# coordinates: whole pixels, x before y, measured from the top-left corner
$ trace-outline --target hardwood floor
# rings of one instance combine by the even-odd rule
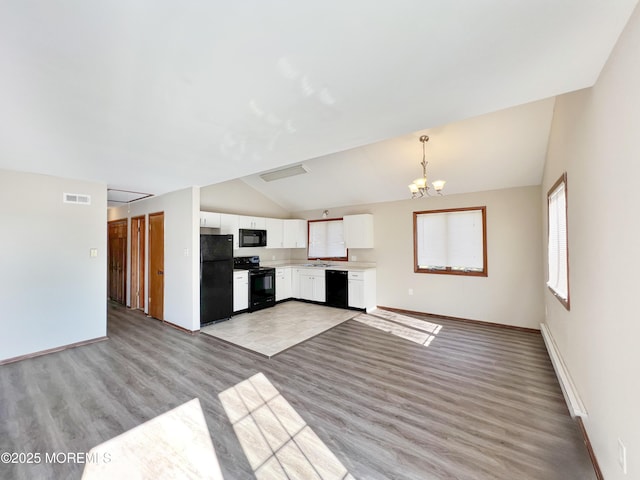
[[[189,335],[117,305],[109,304],[109,340],[0,367],[0,452],[88,452],[91,448],[197,396],[200,400],[225,479],[253,479],[253,473],[217,394],[261,371],[356,479],[520,479],[559,480],[596,478],[575,422],[570,418],[540,335],[432,318],[426,319],[443,327],[426,347],[351,320],[270,359],[204,335]],[[45,478],[80,478],[84,465],[42,463],[29,465],[0,464],[0,478],[22,479]]]

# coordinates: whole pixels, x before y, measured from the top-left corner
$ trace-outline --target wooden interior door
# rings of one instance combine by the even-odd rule
[[[122,304],[126,304],[126,266],[127,244],[127,219],[113,221],[108,223],[108,296],[112,300]]]
[[[149,285],[148,312],[150,316],[160,320],[164,320],[163,314],[164,296],[164,212],[149,214]]]
[[[130,300],[132,309],[145,309],[145,265],[146,261],[145,252],[145,240],[146,224],[144,216],[131,218],[131,285]]]

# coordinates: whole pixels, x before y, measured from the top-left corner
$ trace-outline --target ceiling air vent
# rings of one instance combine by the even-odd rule
[[[289,177],[308,173],[308,168],[302,164],[298,164],[298,165],[287,167],[269,172],[258,175],[266,182],[269,182]]]
[[[91,204],[91,195],[82,194],[68,193],[63,193],[63,202],[66,203],[89,205]]]

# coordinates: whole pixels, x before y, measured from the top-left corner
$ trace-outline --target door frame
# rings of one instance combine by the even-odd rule
[[[131,262],[130,273],[130,308],[135,309],[145,310],[146,304],[146,286],[145,277],[147,260],[146,257],[146,215],[131,217],[130,264]]]
[[[127,258],[128,228],[128,218],[115,219],[117,220],[108,221],[107,236],[107,298],[122,304],[126,306],[127,278],[128,271],[127,266]],[[112,292],[112,269],[111,265],[113,253],[111,242],[112,238],[111,237],[112,227],[117,225],[124,225],[124,255],[122,267],[122,273],[119,277],[121,284],[118,289],[122,294],[123,297],[121,302],[111,296]]]
[[[149,231],[148,246],[148,284],[146,300],[147,302],[147,314],[152,317],[162,321],[164,321],[164,295],[165,291],[164,270],[164,263],[165,259],[164,252],[165,243],[164,232],[164,211],[149,213],[148,226]],[[154,267],[152,255],[153,248],[152,241],[153,236],[152,233],[152,217],[162,216],[163,224],[162,247],[162,255],[161,259],[162,265],[162,297],[160,311],[160,315],[152,316],[152,298],[150,298],[152,294],[152,287],[154,275]],[[154,309],[157,302],[157,298],[155,303],[153,305]]]

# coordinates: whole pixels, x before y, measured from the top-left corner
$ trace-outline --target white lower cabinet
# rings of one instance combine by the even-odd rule
[[[277,267],[276,272],[276,301],[292,298],[314,301],[321,303],[326,302],[325,279],[325,270],[321,268],[287,267]],[[376,308],[376,269],[364,269],[360,270],[348,271],[348,307],[364,309],[370,312]]]
[[[325,302],[326,298],[325,287],[325,273],[324,269],[297,269],[298,283],[299,287],[298,292],[298,298],[308,300],[320,302]]]
[[[370,311],[376,308],[376,271],[371,269],[360,271],[348,271],[348,306],[351,307],[364,309]]]
[[[292,268],[288,267],[280,267],[276,269],[275,279],[276,285],[276,302],[287,299],[292,297]]]
[[[348,272],[348,306],[356,308],[365,308],[364,295],[364,276],[362,272]]]
[[[321,271],[321,276],[314,277],[312,293],[312,300],[320,302],[326,302],[326,291],[325,284],[326,286],[325,277],[325,271]]]
[[[313,294],[313,277],[312,277],[305,273],[304,273],[299,276],[299,298],[308,300],[312,300]]]
[[[249,294],[248,271],[234,271],[233,278],[233,308],[234,312],[248,309],[249,303]]]

